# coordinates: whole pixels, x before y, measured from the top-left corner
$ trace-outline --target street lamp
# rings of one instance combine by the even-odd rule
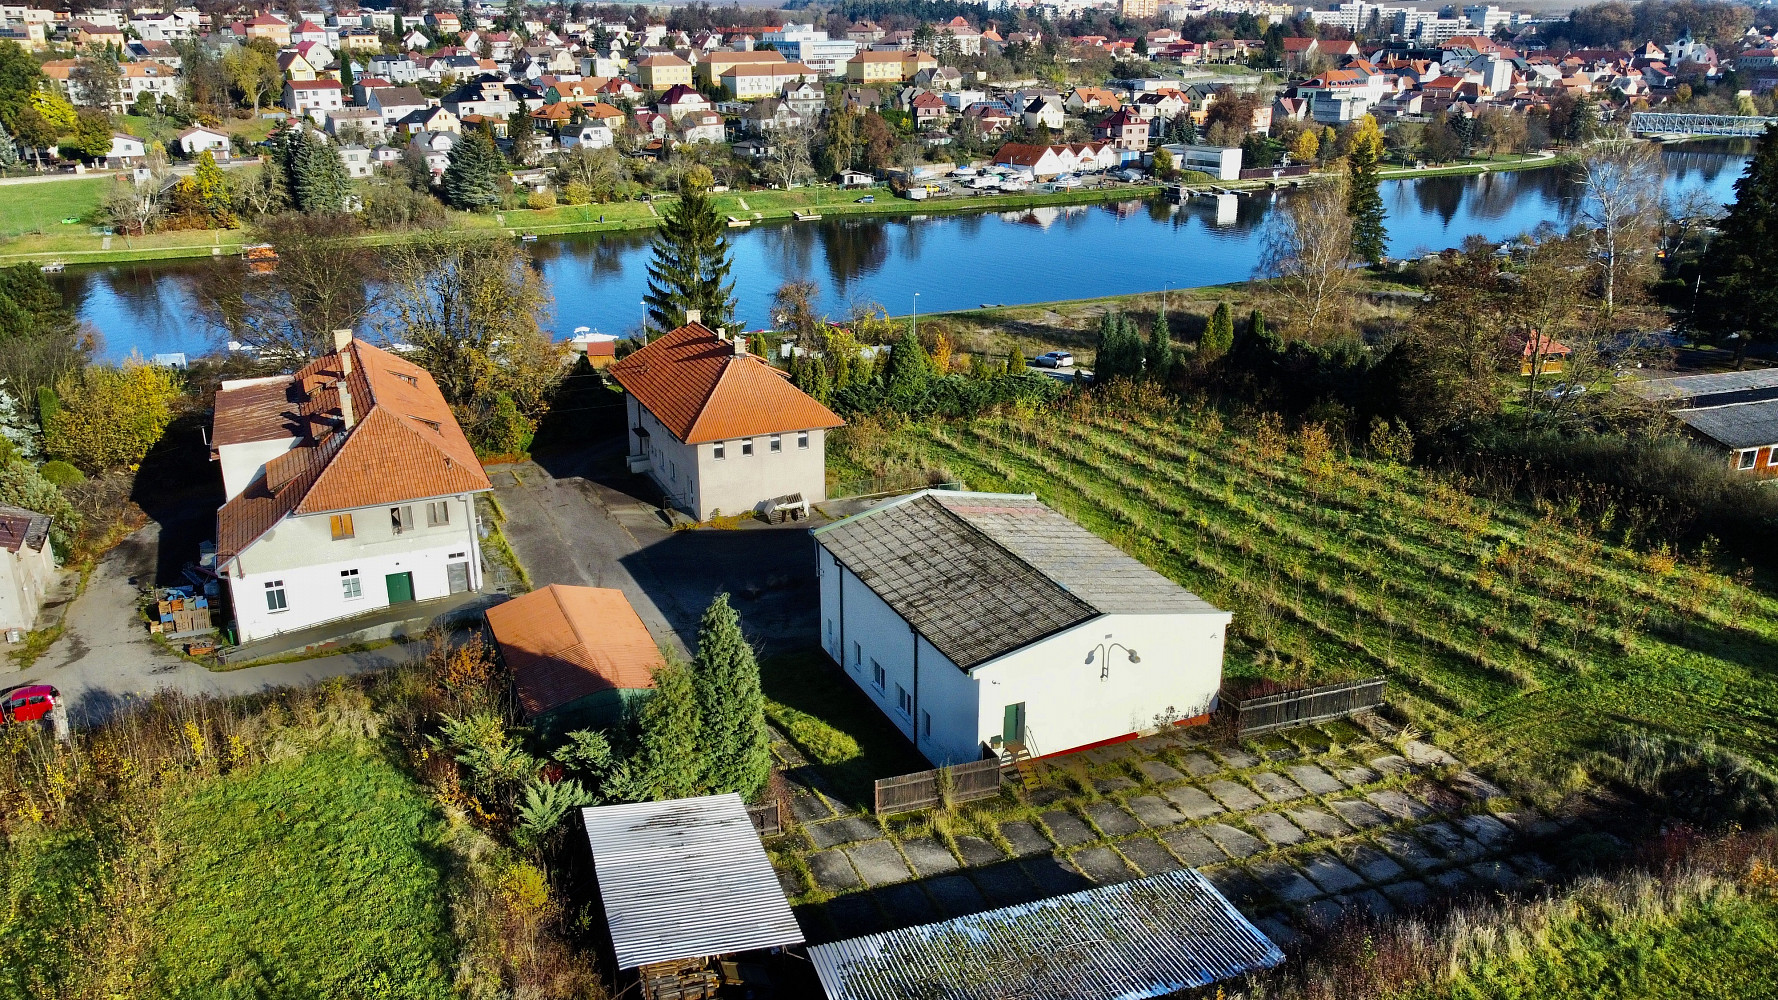
[[[1139,664],[1141,660],[1137,652],[1133,649],[1120,643],[1101,643],[1088,653],[1085,663],[1089,665],[1094,664],[1096,657],[1101,666],[1101,681],[1109,678],[1110,657],[1111,649],[1123,649],[1127,655],[1128,662],[1132,664]]]
[[[912,294],[914,300],[913,304],[912,327],[914,336],[917,340],[918,300],[920,293],[916,292]]]

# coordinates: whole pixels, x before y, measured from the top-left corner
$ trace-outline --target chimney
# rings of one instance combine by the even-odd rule
[[[353,340],[353,332],[349,329],[334,329],[332,333],[334,349],[336,352],[343,351]]]
[[[352,398],[347,381],[343,379],[336,384],[339,395],[342,420],[342,430],[350,430],[355,422],[355,417]]]
[[[685,311],[685,320],[686,324],[701,324],[701,311],[696,309],[689,309]]]
[[[734,355],[741,356],[748,354],[746,338],[742,329],[738,327],[732,330],[732,335],[731,339],[734,346]]]

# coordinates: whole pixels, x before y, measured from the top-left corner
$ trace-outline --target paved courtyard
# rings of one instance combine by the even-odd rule
[[[1045,763],[1039,786],[1029,792],[1004,783],[1000,797],[942,812],[879,818],[846,810],[821,792],[800,786],[793,805],[798,827],[767,843],[811,940],[850,937],[1189,867],[1202,870],[1223,893],[1283,946],[1350,913],[1387,914],[1447,902],[1464,895],[1526,888],[1553,874],[1533,845],[1561,827],[1531,812],[1510,810],[1502,792],[1443,751],[1368,716],[1361,726],[1341,721],[1231,746],[1216,742],[1207,730],[1178,730]],[[775,748],[794,781],[802,757],[786,743]]]

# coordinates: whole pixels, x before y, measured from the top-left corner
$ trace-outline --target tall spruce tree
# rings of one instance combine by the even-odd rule
[[[1379,263],[1386,249],[1385,209],[1379,190],[1379,168],[1384,152],[1383,135],[1374,117],[1367,114],[1360,119],[1352,135],[1347,158],[1349,175],[1347,211],[1352,220],[1352,249],[1354,256],[1372,264]]]
[[[305,128],[292,156],[293,192],[298,209],[306,213],[332,213],[344,211],[346,197],[350,191],[350,179],[337,149],[326,137]]]
[[[4,122],[0,122],[0,170],[5,170],[17,165],[19,161],[18,146],[11,133],[6,129]]]
[[[733,285],[728,279],[732,262],[724,228],[709,194],[714,180],[709,170],[699,165],[687,171],[681,181],[679,202],[668,210],[653,243],[653,258],[648,268],[649,288],[645,298],[651,327],[665,332],[685,324],[687,309],[699,310],[701,324],[715,330],[731,324],[734,310]]]
[[[1163,381],[1167,380],[1173,368],[1174,354],[1167,314],[1164,308],[1158,311],[1151,327],[1145,354],[1146,369],[1152,378]]]
[[[1778,340],[1778,225],[1778,126],[1770,126],[1760,139],[1742,177],[1735,183],[1736,197],[1703,257],[1697,306],[1688,321],[1693,330],[1707,332],[1725,340],[1732,336],[1738,366],[1750,342]]]
[[[655,671],[653,692],[645,698],[637,714],[636,749],[631,761],[627,797],[657,800],[696,796],[704,773],[705,741],[692,672],[681,662],[671,662]]]
[[[1140,377],[1143,371],[1145,347],[1134,319],[1120,312],[1113,311],[1103,315],[1100,323],[1093,370],[1095,382],[1104,383],[1115,379]]]
[[[702,723],[704,766],[702,783],[704,793],[737,793],[748,800],[764,785],[770,770],[769,738],[764,714],[759,669],[755,654],[743,635],[737,615],[725,594],[719,594],[707,609],[700,624],[693,677]]]
[[[884,372],[885,389],[891,398],[901,404],[909,403],[925,391],[933,373],[932,361],[910,326],[892,346]]]
[[[489,132],[482,128],[473,128],[465,131],[450,152],[447,166],[442,179],[446,202],[457,208],[472,211],[489,211],[501,201],[498,180],[506,165]]]
[[[354,85],[353,64],[350,56],[342,53],[339,65],[339,80],[342,92],[347,101],[352,100]]]
[[[1234,339],[1234,329],[1231,308],[1227,302],[1220,302],[1209,320],[1199,346],[1199,356],[1202,361],[1207,362],[1213,361],[1227,354],[1232,346]]]

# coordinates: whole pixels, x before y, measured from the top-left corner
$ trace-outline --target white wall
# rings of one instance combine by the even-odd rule
[[[292,437],[262,441],[253,441],[221,446],[217,450],[227,499],[234,499],[261,473],[268,462],[295,447],[300,439]]]
[[[756,510],[762,501],[797,492],[812,504],[825,500],[825,430],[810,429],[808,448],[799,448],[797,430],[780,434],[781,451],[773,453],[770,434],[753,437],[753,455],[744,455],[743,438],[723,442],[724,458],[716,459],[716,442],[687,445],[681,442],[631,395],[627,401],[629,417],[629,455],[647,455],[649,475],[676,504],[702,522],[716,513],[733,514]],[[638,426],[650,432],[645,440],[634,432]]]
[[[41,549],[34,550],[22,545],[16,554],[0,548],[0,628],[32,628],[48,587],[53,577],[55,564],[51,545],[46,540]]]
[[[1002,734],[1005,706],[1022,702],[1026,705],[1027,742],[1039,757],[1157,728],[1168,721],[1164,716],[1183,718],[1211,712],[1220,682],[1224,639],[1229,613],[1189,615],[1105,615],[976,667],[973,672],[980,685],[979,732],[983,741]],[[1132,665],[1122,648],[1110,652],[1108,677],[1101,679],[1106,653],[1096,651],[1100,644],[1120,643],[1136,650],[1142,662]]]

